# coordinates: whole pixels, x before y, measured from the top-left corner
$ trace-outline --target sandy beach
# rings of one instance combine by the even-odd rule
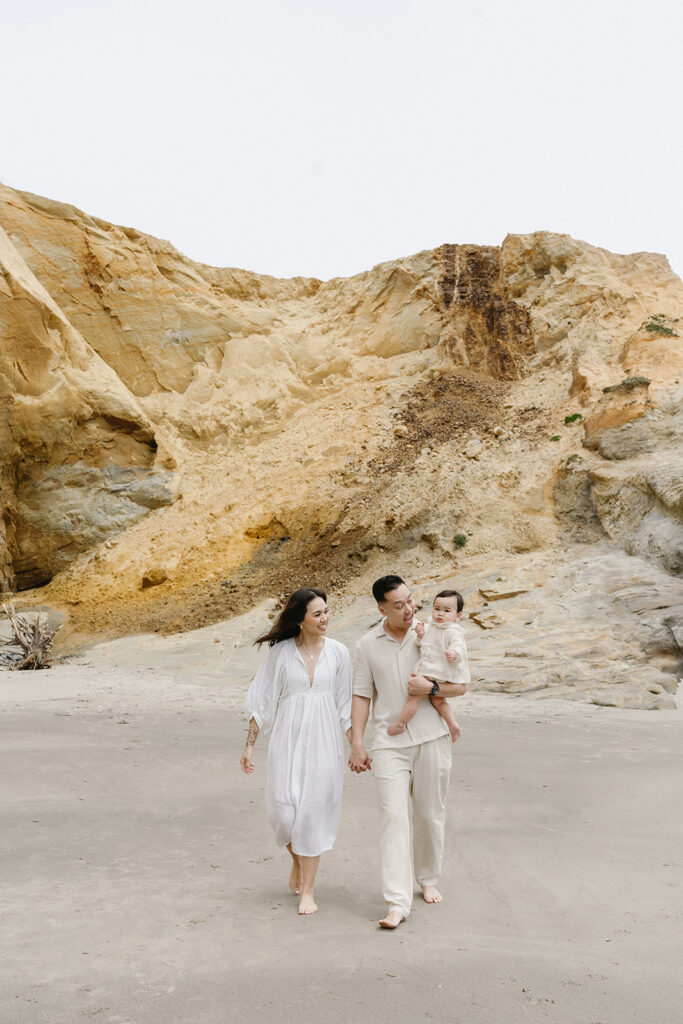
[[[46,673],[0,673],[2,880],[4,896],[0,1001],[2,1024],[68,1024],[92,1019],[110,1024],[217,1024],[234,1020],[268,1022],[449,1021],[476,1024],[551,1021],[555,1024],[675,1024],[683,1001],[680,966],[682,902],[680,852],[683,840],[683,714],[677,711],[641,712],[526,698],[470,694],[456,705],[464,733],[454,752],[442,906],[427,906],[416,897],[413,914],[396,933],[381,932],[374,783],[370,776],[346,778],[342,824],[336,849],[323,858],[317,891],[320,913],[298,918],[296,899],[287,893],[287,857],[275,847],[263,814],[264,749],[257,751],[257,774],[249,779],[237,769],[245,728],[238,710],[244,685],[200,673],[190,686],[187,656],[175,666],[125,665],[121,649],[107,645]]]

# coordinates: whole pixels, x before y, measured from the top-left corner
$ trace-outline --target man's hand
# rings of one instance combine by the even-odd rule
[[[416,634],[419,639],[423,639],[425,634],[425,623],[418,620],[415,623],[415,630]]]
[[[408,681],[407,687],[409,695],[414,696],[425,696],[431,693],[434,684],[430,680],[419,674],[413,672]]]
[[[449,650],[451,649],[445,651],[445,656],[448,661],[455,661],[458,657],[458,652],[455,650]]]
[[[357,773],[361,773],[371,769],[372,758],[370,757],[362,743],[351,744],[351,747],[348,762],[350,770]]]

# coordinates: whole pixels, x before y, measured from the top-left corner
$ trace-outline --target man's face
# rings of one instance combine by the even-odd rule
[[[414,616],[415,606],[415,601],[409,589],[404,583],[394,590],[387,592],[383,602],[378,604],[380,612],[385,616],[389,626],[398,630],[407,629],[411,624]]]

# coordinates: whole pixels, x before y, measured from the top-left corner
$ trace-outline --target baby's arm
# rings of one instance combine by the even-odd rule
[[[425,637],[425,624],[418,620],[415,624],[416,643],[419,648],[421,644],[421,640]]]
[[[454,629],[448,629],[445,640],[448,645],[444,652],[446,659],[451,662],[462,658],[462,650],[464,643],[461,634]]]

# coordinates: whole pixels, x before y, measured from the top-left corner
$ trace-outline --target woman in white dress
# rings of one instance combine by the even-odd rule
[[[253,747],[259,732],[269,736],[265,791],[267,816],[278,844],[287,847],[292,859],[289,889],[300,896],[299,914],[315,914],[314,884],[321,854],[333,847],[340,817],[344,766],[342,731],[350,739],[351,659],[345,646],[326,635],[329,618],[325,591],[306,587],[293,593],[270,631],[256,639],[255,644],[268,643],[270,648],[246,695],[246,707],[250,720],[247,740],[240,768],[248,775],[254,773]]]

